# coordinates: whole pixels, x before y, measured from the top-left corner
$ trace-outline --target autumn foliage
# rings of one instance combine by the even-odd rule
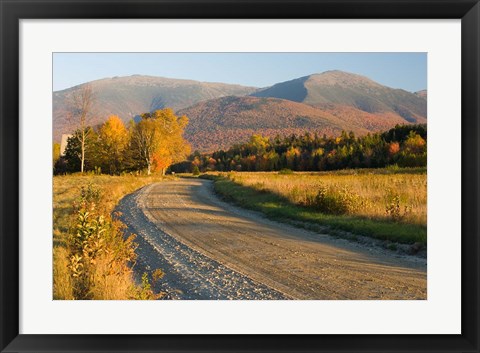
[[[184,160],[190,154],[190,147],[183,137],[183,133],[188,123],[188,118],[184,116],[177,117],[172,110],[167,108],[150,113],[143,114],[138,122],[132,120],[127,127],[118,116],[112,115],[99,128],[88,127],[88,138],[85,142],[85,170],[98,173],[119,174],[123,172],[129,172],[145,170],[148,175],[154,172],[164,174],[171,164]],[[76,131],[68,141],[65,155],[56,161],[54,173],[59,174],[67,172],[79,172],[81,152],[77,136],[83,135],[81,131]]]
[[[278,136],[271,138],[258,135],[252,135],[248,142],[235,145],[228,149],[204,154],[196,152],[189,157],[190,164],[186,163],[172,166],[171,169],[178,172],[191,170],[195,165],[202,171],[279,171],[286,168],[297,171],[318,171],[351,168],[382,168],[387,166],[396,165],[400,167],[425,167],[427,162],[427,132],[426,125],[399,125],[383,133],[369,134],[357,138],[353,132],[343,132],[335,137],[319,136],[315,133],[307,133],[282,137]]]
[[[97,152],[101,163],[109,168],[105,171],[112,174],[119,172],[121,170],[129,140],[129,134],[122,120],[118,116],[112,115],[108,119],[101,127],[99,130],[97,143],[98,147]]]

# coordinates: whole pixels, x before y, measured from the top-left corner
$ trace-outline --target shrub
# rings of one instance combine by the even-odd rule
[[[115,299],[115,293],[112,298],[104,298],[103,289],[109,285],[108,281],[122,282],[128,286],[131,271],[127,264],[135,260],[133,236],[124,240],[123,230],[120,225],[103,216],[82,208],[77,211],[77,217],[72,227],[68,244],[69,254],[69,262],[68,267],[72,279],[73,295],[75,299]],[[118,294],[122,289],[116,288]],[[126,287],[122,290],[127,291]]]
[[[283,168],[285,169],[281,169],[278,173],[278,174],[283,175],[290,175],[295,173],[290,169]]]
[[[334,191],[324,186],[320,186],[320,188],[314,200],[313,205],[316,209],[323,213],[330,214],[340,215],[345,214],[350,214],[355,212],[362,205],[362,201],[359,195],[353,192],[346,187],[337,192]]]
[[[142,284],[139,288],[133,284],[133,273],[129,265],[136,259],[134,239],[135,235],[126,236],[125,227],[119,220],[112,220],[109,214],[105,215],[105,200],[101,189],[90,184],[81,188],[79,197],[73,203],[74,212],[67,242],[66,266],[70,280],[65,282],[64,287],[68,289],[67,282],[71,282],[71,299],[83,300],[88,299],[155,299],[159,296],[154,294],[147,282],[142,277]],[[70,297],[60,293],[58,297]]]
[[[97,260],[105,252],[105,235],[108,226],[103,216],[96,216],[82,208],[77,212],[77,220],[71,233],[69,241],[70,257],[69,255],[70,262],[68,266],[73,278],[73,294],[76,299],[91,299],[90,289],[94,284],[94,266]]]
[[[194,165],[193,170],[192,168],[192,173],[195,177],[196,176],[200,175],[200,171],[197,165]]]
[[[390,164],[392,165],[388,165],[385,169],[388,171],[399,171],[400,169],[399,165],[397,164]]]

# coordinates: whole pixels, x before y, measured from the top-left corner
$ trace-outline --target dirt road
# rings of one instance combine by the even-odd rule
[[[212,181],[197,179],[179,179],[150,185],[124,198],[116,209],[122,213],[121,218],[130,231],[138,235],[138,259],[135,269],[137,274],[160,268],[167,274],[156,286],[167,293],[169,298],[176,299],[427,299],[426,259],[408,256],[401,256],[380,248],[369,248],[363,245],[270,221],[258,214],[235,207],[222,201],[212,192]]]

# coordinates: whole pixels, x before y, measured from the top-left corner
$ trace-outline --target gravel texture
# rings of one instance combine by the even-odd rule
[[[122,213],[120,218],[127,226],[129,232],[136,234],[138,260],[133,266],[138,279],[145,272],[151,273],[159,267],[166,275],[154,285],[155,289],[167,293],[166,299],[250,299],[427,299],[427,268],[426,259],[412,256],[394,254],[388,250],[356,243],[265,219],[262,215],[236,207],[222,201],[213,193],[211,181],[199,179],[177,179],[147,186],[121,200],[116,210]]]

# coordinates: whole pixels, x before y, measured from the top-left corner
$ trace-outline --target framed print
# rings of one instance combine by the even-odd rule
[[[1,89],[1,352],[233,351],[336,352],[478,352],[478,190],[479,6],[477,1],[322,1],[150,1],[2,1]]]

